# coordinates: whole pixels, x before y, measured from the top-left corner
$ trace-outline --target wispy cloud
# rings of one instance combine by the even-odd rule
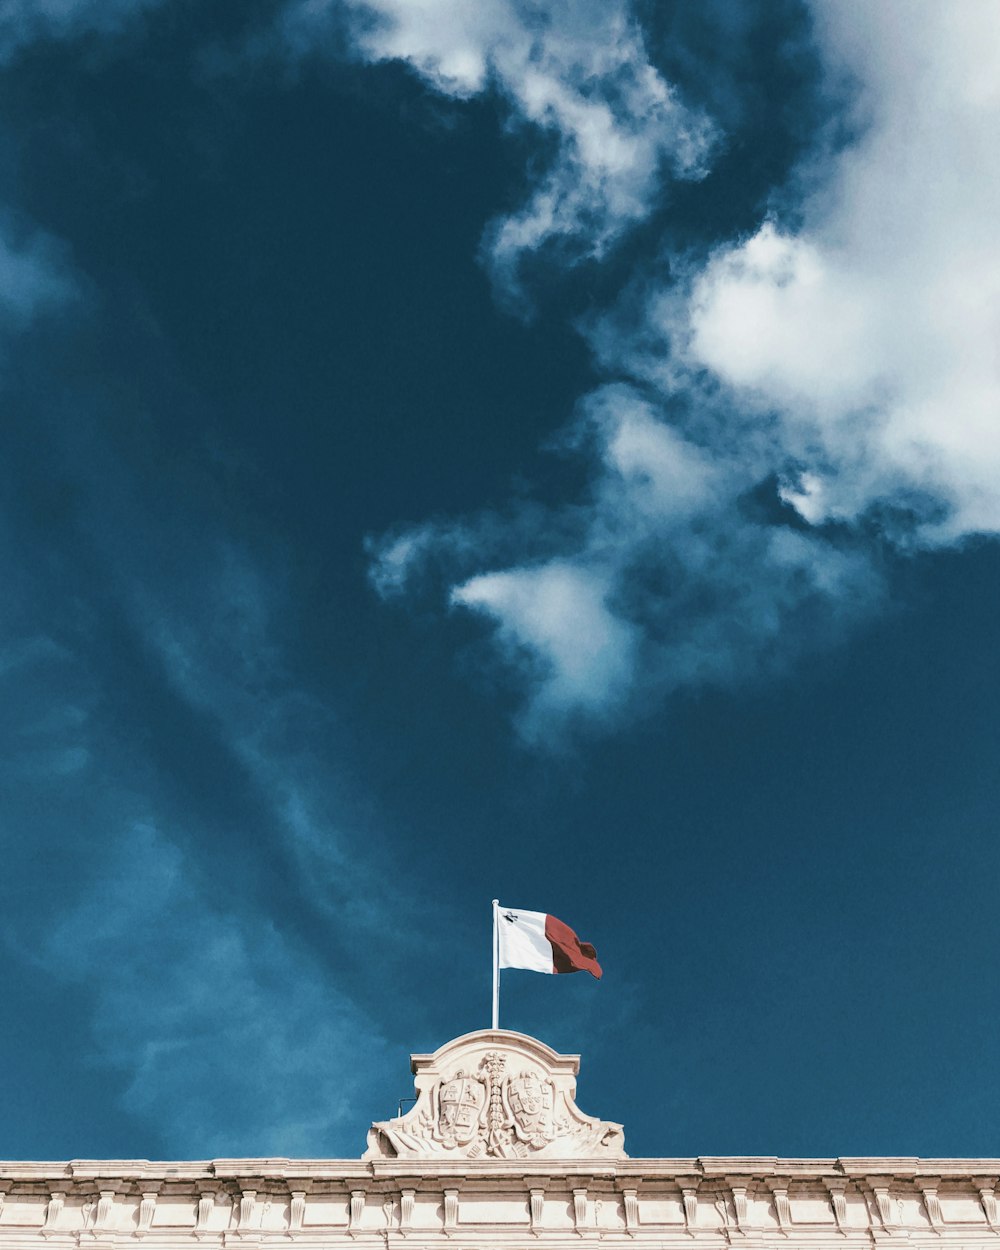
[[[214,725],[221,744],[239,763],[298,872],[301,887],[319,911],[337,919],[339,929],[352,928],[358,943],[364,933],[378,934],[387,961],[393,958],[394,940],[401,944],[396,956],[403,957],[407,924],[418,924],[418,904],[362,852],[367,831],[345,828],[346,777],[330,777],[327,751],[344,733],[334,711],[306,691],[289,670],[286,658],[289,642],[277,622],[291,595],[276,567],[265,569],[236,546],[217,537],[187,564],[188,595],[164,594],[162,580],[146,580],[125,568],[122,590],[139,635],[177,695]],[[385,934],[383,917],[388,909],[399,919],[400,927]]]
[[[369,61],[403,60],[436,91],[461,100],[493,90],[506,102],[509,129],[530,132],[535,148],[531,190],[526,205],[492,222],[487,231],[483,250],[502,294],[520,297],[520,264],[524,255],[546,249],[567,262],[601,255],[630,226],[643,219],[662,190],[664,176],[699,178],[704,174],[715,133],[705,117],[686,105],[649,59],[640,27],[625,0],[487,0],[462,7],[445,0],[348,0],[349,37],[357,54]],[[311,49],[332,23],[344,21],[344,6],[325,0],[293,0],[282,16],[282,31],[290,49]]]
[[[608,600],[614,589],[612,575],[591,563],[555,560],[532,567],[476,575],[452,591],[452,603],[485,613],[497,622],[499,642],[512,662],[526,664],[536,690],[521,727],[533,738],[553,716],[598,707],[603,711],[627,696],[634,671],[635,626],[610,610]]]
[[[385,1103],[384,1042],[402,1005],[418,1029],[426,1006],[406,989],[414,942],[434,960],[453,911],[445,898],[430,911],[392,868],[376,802],[355,781],[348,733],[330,708],[308,693],[294,673],[295,619],[285,560],[247,551],[213,516],[209,492],[186,496],[183,518],[150,502],[146,470],[164,491],[174,470],[159,456],[138,466],[119,456],[114,437],[78,411],[43,447],[48,477],[70,484],[75,504],[69,529],[36,534],[6,498],[0,516],[0,581],[6,590],[0,621],[0,836],[10,879],[18,884],[2,933],[9,956],[53,977],[91,986],[79,1040],[92,1062],[117,1074],[121,1103],[164,1150],[194,1153],[360,1154],[359,1128]],[[39,540],[47,541],[44,560],[24,560]],[[57,886],[39,864],[60,863]]]
[[[584,327],[600,365],[621,379],[586,398],[560,449],[589,463],[592,481],[587,498],[525,517],[522,510],[391,535],[376,552],[373,577],[382,594],[420,585],[443,563],[451,602],[491,617],[499,654],[524,686],[522,729],[531,739],[557,739],[580,720],[605,725],[678,687],[751,678],[833,638],[880,602],[879,543],[937,544],[1000,529],[1000,394],[996,350],[1000,301],[1000,182],[990,153],[1000,120],[1000,17],[977,3],[875,6],[815,5],[815,34],[832,96],[850,100],[854,140],[837,147],[820,134],[817,148],[752,235],[698,256],[661,258],[640,261],[618,307]]]
[[[376,1024],[335,986],[311,953],[265,920],[227,906],[225,889],[205,877],[177,845],[152,825],[134,822],[107,842],[90,879],[81,882],[80,898],[45,939],[36,959],[51,974],[93,986],[93,1031],[99,1060],[128,1074],[123,1100],[126,1109],[161,1126],[166,1147],[183,1156],[195,1148],[210,1155],[359,1154],[364,1146],[359,1134],[372,1106],[383,1105],[371,1083],[382,1062],[384,1043]]]
[[[409,571],[426,589],[429,558],[448,557],[435,571],[458,579],[449,594],[452,604],[487,614],[495,624],[499,658],[513,670],[526,698],[518,728],[529,741],[559,746],[577,728],[609,727],[682,687],[750,681],[783,670],[806,649],[828,641],[877,602],[882,585],[863,545],[849,533],[809,528],[770,491],[755,497],[766,465],[756,456],[738,459],[738,448],[719,449],[689,441],[668,422],[665,410],[631,387],[616,384],[590,395],[565,441],[576,455],[585,449],[592,466],[591,495],[585,503],[554,509],[540,519],[536,510],[513,511],[502,525],[492,516],[468,522],[457,541],[452,527],[441,529],[438,548],[427,528],[410,547],[404,538],[387,541],[388,572],[375,560],[373,577],[383,592],[406,585]],[[475,568],[511,546],[512,536],[521,559],[484,573]]]
[[[7,329],[25,328],[38,314],[55,307],[73,297],[77,289],[68,261],[57,242],[41,232],[18,228],[9,216],[0,215],[0,318]]]
[[[360,1128],[385,1101],[386,1062],[383,1021],[364,1004],[379,999],[376,986],[411,959],[414,940],[433,953],[448,902],[438,904],[431,919],[394,888],[383,857],[375,866],[367,852],[368,828],[353,828],[349,760],[336,772],[321,750],[337,730],[332,715],[298,689],[285,663],[284,639],[272,620],[282,592],[248,557],[214,537],[206,558],[186,557],[184,579],[164,580],[160,556],[170,536],[133,513],[145,578],[126,555],[118,558],[111,598],[128,613],[122,661],[102,643],[114,611],[99,592],[80,604],[71,574],[55,600],[64,606],[57,633],[15,631],[15,624],[44,619],[53,587],[47,576],[37,586],[1,560],[8,617],[0,653],[0,788],[5,796],[0,836],[19,894],[3,925],[7,954],[56,979],[92,986],[80,1041],[92,1062],[120,1074],[120,1104],[154,1135],[159,1148],[183,1154],[360,1154]],[[146,724],[138,741],[115,722],[113,683],[134,679],[143,653],[179,701],[211,726],[220,751],[234,766],[214,781],[220,796],[241,784],[239,811],[260,813],[244,844],[251,871],[227,873],[217,844],[224,833],[189,794],[182,778],[164,775],[155,726]],[[283,896],[272,908],[255,883],[259,856],[280,858]],[[113,499],[90,519],[92,555],[112,540],[120,517]],[[64,865],[66,885],[50,890],[37,865],[57,860]],[[372,976],[368,950],[379,950],[379,972]]]
[[[106,36],[116,34],[146,11],[159,4],[162,0],[6,0],[0,11],[0,64],[9,60],[22,48],[39,40],[72,38],[90,32]]]

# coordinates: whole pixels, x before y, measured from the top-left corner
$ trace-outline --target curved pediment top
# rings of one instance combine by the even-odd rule
[[[470,1054],[483,1050],[497,1049],[511,1055],[520,1054],[526,1059],[540,1064],[549,1071],[576,1077],[580,1067],[580,1055],[561,1055],[540,1040],[516,1031],[487,1029],[474,1031],[447,1042],[430,1055],[411,1054],[411,1071],[416,1075],[428,1068],[436,1068],[461,1055]]]
[[[488,1160],[522,1158],[604,1159],[625,1157],[622,1126],[584,1114],[574,1103],[580,1056],[559,1054],[535,1038],[514,1031],[489,1029],[470,1033],[446,1043],[431,1055],[412,1055],[411,1068],[415,1076],[416,1104],[406,1115],[371,1126],[365,1158],[409,1158],[446,1157]]]

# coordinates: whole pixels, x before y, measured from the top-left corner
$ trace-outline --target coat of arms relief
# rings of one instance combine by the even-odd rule
[[[624,1156],[622,1126],[585,1115],[574,1105],[575,1077],[579,1060],[574,1056],[560,1056],[534,1039],[504,1031],[482,1031],[448,1044],[431,1056],[413,1056],[418,1096],[416,1106],[405,1116],[372,1125],[366,1158],[432,1155],[450,1155],[488,1159],[524,1158],[534,1156],[573,1158]]]

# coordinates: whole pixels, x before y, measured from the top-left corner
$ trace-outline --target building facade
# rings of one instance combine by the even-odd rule
[[[372,1125],[364,1157],[358,1160],[227,1159],[166,1163],[119,1160],[0,1164],[0,1250],[118,1250],[144,1240],[155,1250],[180,1250],[201,1242],[212,1247],[276,1248],[294,1239],[306,1246],[408,1250],[447,1246],[463,1250],[579,1247],[581,1240],[636,1246],[761,1250],[844,1250],[905,1245],[913,1250],[1000,1250],[997,1196],[1000,1160],[887,1158],[791,1159],[756,1157],[631,1159],[625,1153],[622,1126],[584,1114],[574,1100],[579,1057],[558,1055],[538,1041],[510,1031],[486,1030],[450,1042],[432,1055],[413,1057],[416,1103],[404,1116]]]

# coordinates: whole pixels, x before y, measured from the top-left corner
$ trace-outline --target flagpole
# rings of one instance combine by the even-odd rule
[[[496,1031],[499,1027],[499,947],[498,908],[499,904],[497,899],[492,899],[492,1028]]]

